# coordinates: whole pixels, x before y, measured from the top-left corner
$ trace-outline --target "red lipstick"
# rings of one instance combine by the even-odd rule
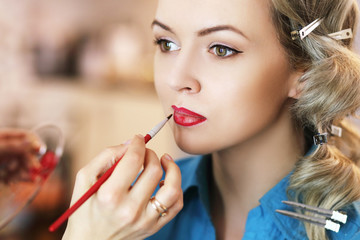
[[[174,110],[174,120],[176,124],[187,127],[189,126],[193,126],[201,123],[207,120],[206,117],[203,116],[187,109],[182,107],[180,108],[179,108],[174,105],[172,107]]]

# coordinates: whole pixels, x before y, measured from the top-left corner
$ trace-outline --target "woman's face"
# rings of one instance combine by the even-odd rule
[[[235,146],[259,134],[276,121],[283,106],[289,96],[296,74],[292,72],[285,54],[277,38],[275,29],[272,23],[268,0],[159,0],[157,12],[153,25],[153,32],[155,40],[158,45],[155,56],[155,86],[166,113],[174,113],[174,120],[170,123],[177,143],[183,151],[194,154],[204,154]]]

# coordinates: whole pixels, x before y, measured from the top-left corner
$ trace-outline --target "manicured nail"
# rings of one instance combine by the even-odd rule
[[[164,158],[170,161],[173,161],[173,158],[168,154],[164,154]]]
[[[159,183],[159,187],[161,188],[164,184],[164,180],[161,180]]]
[[[45,154],[47,150],[47,146],[43,144],[44,145],[41,145],[39,149],[38,154],[43,155]]]

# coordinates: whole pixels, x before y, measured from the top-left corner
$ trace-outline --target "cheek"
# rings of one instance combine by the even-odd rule
[[[255,70],[248,67],[231,72],[226,70],[227,74],[222,74],[222,82],[214,85],[206,94],[211,97],[210,105],[211,107],[211,116],[217,124],[212,128],[212,135],[216,136],[217,142],[213,144],[222,144],[216,147],[223,148],[241,142],[260,132],[268,125],[275,121],[287,99],[287,73],[279,68],[263,68],[258,64]],[[222,137],[220,142],[220,134]]]
[[[287,83],[288,73],[281,68],[277,68],[265,63],[261,66],[258,62],[258,64],[244,64],[240,67],[230,69],[222,70],[220,75],[214,71],[208,75],[213,76],[218,76],[213,79],[214,85],[210,88],[206,89],[210,92],[206,93],[213,98],[223,102],[224,105],[236,107],[238,109],[258,114],[262,114],[267,111],[273,112],[275,107],[276,110],[287,98],[288,85]]]
[[[156,78],[154,79],[155,83],[155,89],[159,100],[163,108],[163,110],[165,114],[168,114],[169,108],[168,110],[169,102],[171,101],[170,97],[169,92],[168,90],[165,90],[166,83],[159,78]]]
[[[170,92],[168,88],[166,88],[167,84],[167,80],[166,76],[168,76],[168,72],[167,69],[170,69],[165,65],[167,64],[160,60],[162,59],[158,56],[160,54],[158,53],[155,54],[154,63],[154,81],[155,89],[159,98],[162,103],[162,104],[166,104],[164,102],[167,98],[168,95],[169,97]]]
[[[235,118],[240,120],[240,127],[246,126],[251,128],[252,125],[255,128],[261,125],[265,125],[276,117],[287,98],[283,90],[284,86],[279,87],[279,83],[277,83],[268,75],[264,76],[260,76],[262,81],[247,82],[247,79],[236,87],[234,85],[232,92],[229,88],[227,106],[233,106],[231,110],[235,112],[236,114]],[[234,99],[231,102],[230,99]]]

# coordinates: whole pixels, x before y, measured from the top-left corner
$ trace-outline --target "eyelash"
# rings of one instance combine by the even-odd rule
[[[213,54],[217,57],[224,59],[238,54],[243,52],[227,46],[225,45],[220,44],[216,44],[211,46],[210,45],[209,52]],[[162,45],[164,43],[171,43],[176,44],[171,41],[166,39],[159,38],[155,38],[157,39],[154,39],[154,44],[158,46],[162,52],[170,52],[170,50],[165,50]],[[212,51],[216,48],[221,48],[227,51],[228,52],[232,52],[228,55],[224,56],[220,56],[214,52]]]
[[[227,46],[225,45],[220,44],[216,44],[211,46],[210,47],[209,52],[215,55],[215,56],[223,59],[226,58],[237,55],[237,54],[242,53],[243,53],[243,52]],[[214,48],[221,48],[228,52],[232,52],[230,54],[225,56],[221,56],[217,54],[214,52],[212,52],[216,49]]]
[[[155,38],[153,41],[155,45],[160,45],[163,40],[164,42],[164,39]]]
[[[154,42],[155,45],[159,46],[160,50],[163,52],[172,52],[169,50],[164,49],[163,45],[161,44],[166,43],[170,44],[171,43],[176,45],[175,43],[169,40],[160,38],[159,39],[155,39]],[[179,48],[175,50],[181,49]]]

